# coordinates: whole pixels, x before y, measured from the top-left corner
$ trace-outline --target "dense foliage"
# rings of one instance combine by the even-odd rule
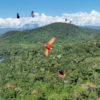
[[[0,43],[0,58],[4,57],[4,59],[0,64],[0,100],[96,100],[100,99],[100,37],[98,36],[94,38],[94,39],[80,43],[71,43],[67,45],[64,41],[66,41],[65,39],[59,42],[58,42],[61,37],[58,40],[58,36],[53,46],[53,50],[51,51],[49,56],[47,60],[44,55],[44,49],[43,47],[39,45],[34,43],[30,44],[26,43],[26,45],[23,41],[24,44],[21,43],[17,44]],[[63,70],[66,74],[67,75],[63,78],[59,78],[59,71]],[[44,37],[45,40],[46,39],[51,39],[48,37]],[[7,35],[6,33],[2,36]],[[43,37],[40,38],[42,41]],[[90,29],[86,29],[84,30],[88,30]],[[10,37],[9,34],[8,37]],[[8,38],[7,41],[9,40],[10,41]],[[12,37],[15,38],[17,37]]]

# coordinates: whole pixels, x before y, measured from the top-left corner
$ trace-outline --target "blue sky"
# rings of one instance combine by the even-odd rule
[[[48,16],[61,16],[61,14],[65,13],[69,13],[84,12],[88,12],[88,13],[92,11],[92,10],[96,10],[96,11],[100,12],[100,0],[0,0],[0,17],[4,18],[11,17],[15,17],[17,12],[19,12],[20,16],[30,16],[31,11],[34,10],[32,11],[40,13],[44,13]]]
[[[67,22],[66,23],[70,23],[72,20],[72,24],[78,25],[81,26],[87,25],[96,26],[100,26],[100,0],[0,0],[0,28],[17,28],[22,27],[28,24],[32,25],[34,24],[38,24],[38,26],[42,26],[47,25],[51,23],[58,22],[63,22],[65,23],[65,18],[67,18]],[[35,13],[35,17],[33,18],[31,17],[31,13],[32,9]],[[17,12],[19,13],[21,18],[18,20],[16,17]]]

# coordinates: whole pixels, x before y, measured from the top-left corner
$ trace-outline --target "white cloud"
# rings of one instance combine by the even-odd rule
[[[85,12],[81,12],[72,14],[68,14],[68,12],[66,15],[66,13],[62,15],[65,16],[68,18],[73,20],[73,24],[80,25],[85,25],[98,26],[100,25],[100,12],[98,12],[94,10],[93,10],[89,13]]]
[[[43,26],[51,23],[58,22],[64,22],[66,17],[67,18],[67,22],[69,23],[71,19],[72,21],[72,23],[76,25],[88,25],[99,26],[100,24],[100,12],[98,12],[94,10],[93,10],[89,13],[85,12],[71,13],[72,14],[66,13],[62,14],[62,16],[58,16],[52,17],[54,16],[48,16],[43,13],[42,14],[36,13],[35,12],[35,16],[34,18],[30,17],[21,17],[20,19],[14,18],[9,18],[3,19],[5,18],[0,18],[0,28],[20,28],[27,24],[32,24],[30,25],[34,24],[38,24],[39,26]]]

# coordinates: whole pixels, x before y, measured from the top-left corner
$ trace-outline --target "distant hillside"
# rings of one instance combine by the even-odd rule
[[[56,37],[57,39],[57,41],[55,42],[62,43],[62,42],[65,43],[79,42],[83,41],[88,40],[93,38],[99,34],[100,34],[100,30],[95,29],[83,28],[76,26],[72,24],[60,23],[54,23],[46,26],[31,30],[24,31],[18,32],[20,31],[11,31],[4,34],[0,36],[0,42],[3,43],[1,42],[6,43],[34,43],[38,41],[46,42],[52,37]]]
[[[83,26],[81,27],[87,28],[98,29],[100,29],[100,26]]]
[[[22,31],[27,30],[34,29],[39,27],[38,24],[26,24],[22,27],[18,28],[0,28],[0,34],[3,34],[9,31]]]

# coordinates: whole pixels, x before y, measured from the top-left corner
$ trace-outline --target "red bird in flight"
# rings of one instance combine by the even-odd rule
[[[45,46],[45,56],[48,57],[49,53],[49,51],[53,48],[51,47],[56,38],[54,37],[53,37],[48,41],[47,45],[43,43],[39,42],[41,41],[36,42],[44,46]]]

